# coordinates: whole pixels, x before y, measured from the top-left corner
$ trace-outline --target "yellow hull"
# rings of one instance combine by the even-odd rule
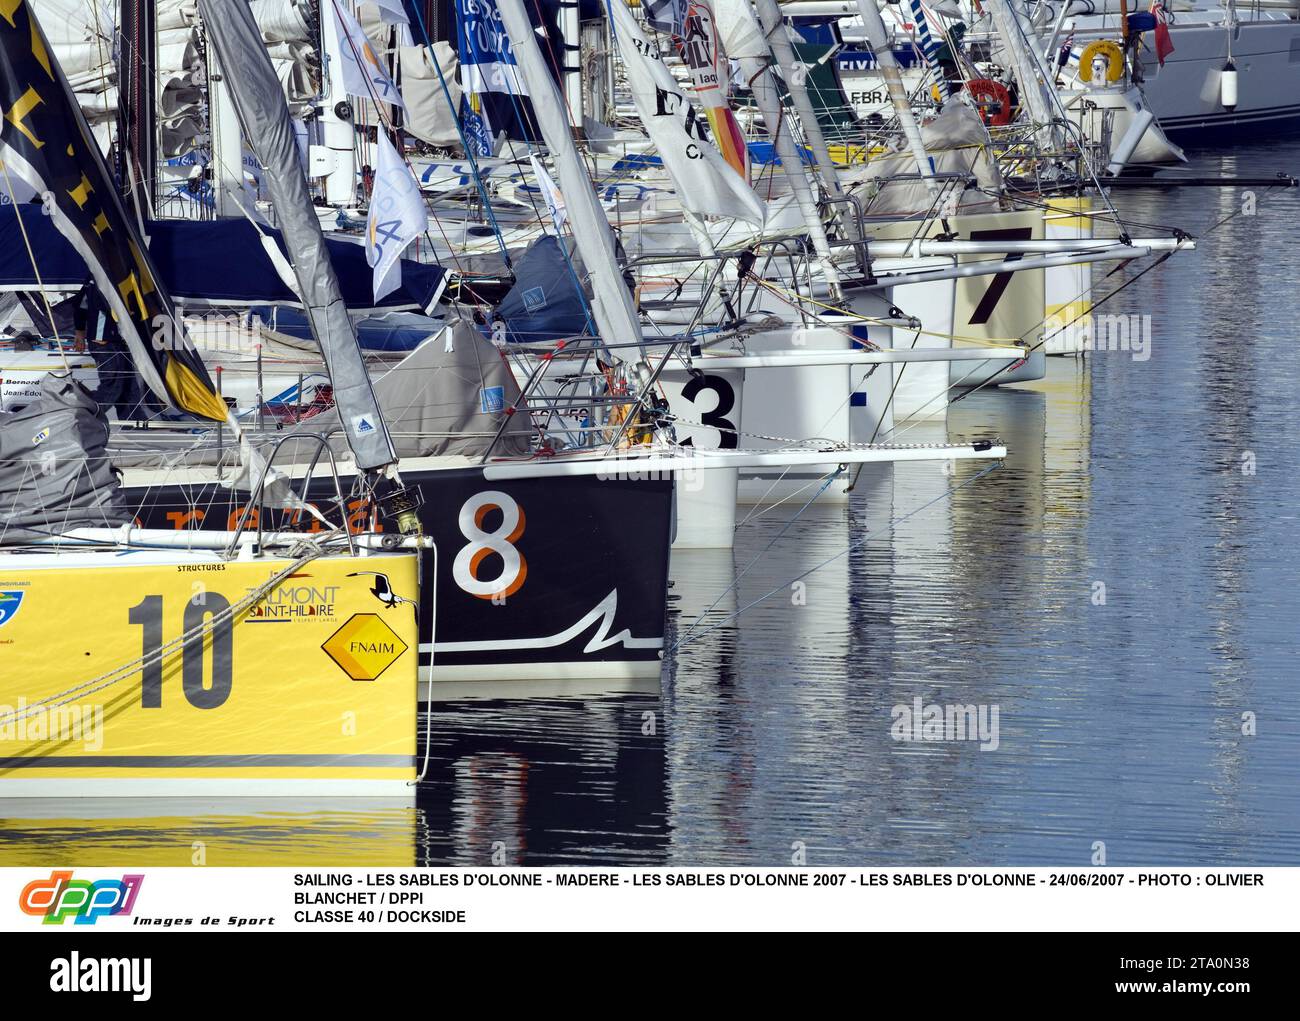
[[[273,557],[228,562],[201,551],[0,555],[0,797],[224,795],[267,796],[409,796],[415,773],[418,640],[415,606],[417,579],[414,554],[318,557],[270,584],[294,562]]]

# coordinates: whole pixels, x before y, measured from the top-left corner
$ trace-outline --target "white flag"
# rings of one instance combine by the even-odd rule
[[[347,0],[330,0],[333,10],[340,44],[343,87],[348,94],[361,98],[392,104],[406,110],[405,105],[394,82],[359,24],[347,8]]]
[[[409,18],[401,0],[368,0],[378,8],[379,16],[384,23],[392,25],[400,24],[409,26]]]
[[[428,228],[427,212],[418,182],[411,170],[397,153],[383,130],[378,133],[379,158],[372,191],[366,234],[367,262],[373,269],[373,291],[376,302],[400,285],[400,257],[407,246]]]
[[[557,234],[561,233],[561,228],[567,220],[567,210],[563,196],[558,187],[545,168],[535,155],[530,154],[530,159],[535,176],[555,227]]]
[[[685,92],[666,67],[655,44],[644,33],[622,0],[610,0],[609,6],[632,97],[638,113],[666,168],[682,207],[691,213],[735,217],[761,226],[765,220],[764,206],[742,176],[727,162],[709,139],[708,121],[702,113],[698,113]]]

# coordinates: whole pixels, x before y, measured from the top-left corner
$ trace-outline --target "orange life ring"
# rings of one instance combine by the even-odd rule
[[[966,82],[965,88],[974,100],[982,118],[987,125],[996,126],[1009,124],[1012,117],[1012,103],[1009,91],[1002,83],[992,79],[980,78]]]

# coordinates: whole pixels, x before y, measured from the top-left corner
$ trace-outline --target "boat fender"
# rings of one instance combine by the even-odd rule
[[[1234,111],[1238,103],[1238,71],[1232,59],[1228,59],[1221,72],[1220,85],[1220,95],[1221,105],[1229,112]]]
[[[1122,77],[1124,69],[1123,51],[1119,45],[1112,40],[1104,39],[1095,41],[1087,45],[1080,56],[1080,70],[1093,76],[1090,80],[1095,80],[1094,69],[1098,60],[1104,60],[1106,64],[1105,80],[1112,85]]]

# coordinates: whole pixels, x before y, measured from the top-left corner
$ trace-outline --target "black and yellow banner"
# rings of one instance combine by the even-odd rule
[[[141,376],[158,397],[191,414],[221,422],[228,416],[225,404],[217,394],[198,355],[186,340],[170,298],[162,289],[143,238],[122,204],[90,129],[29,5],[21,0],[0,0],[0,159],[9,178],[20,177],[39,197],[40,205],[20,206],[19,215],[48,215],[83,258],[94,281],[113,313]]]

